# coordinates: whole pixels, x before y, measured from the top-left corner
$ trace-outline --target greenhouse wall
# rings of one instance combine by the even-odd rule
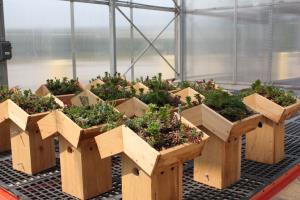
[[[300,28],[300,1],[284,0],[238,0],[234,1],[230,0],[223,0],[201,1],[187,0],[185,5],[187,14],[186,21],[187,76],[189,79],[212,78],[222,82],[235,83],[248,83],[258,79],[286,84],[284,80],[288,79],[299,78],[300,76],[299,64],[300,56],[299,50],[300,46],[299,40]]]

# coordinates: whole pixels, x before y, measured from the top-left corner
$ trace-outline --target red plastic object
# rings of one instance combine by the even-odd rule
[[[0,188],[0,200],[18,200],[20,199],[9,192],[2,188]]]
[[[269,200],[281,191],[288,185],[293,181],[299,176],[300,176],[300,163],[299,163],[273,182],[258,193],[253,197],[252,196],[251,200]]]

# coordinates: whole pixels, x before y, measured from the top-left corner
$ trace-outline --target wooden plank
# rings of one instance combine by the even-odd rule
[[[71,104],[75,106],[83,106],[81,99],[82,98],[87,98],[88,102],[86,102],[90,105],[94,105],[100,102],[103,102],[103,100],[102,100],[97,96],[88,90],[85,90],[83,91],[79,94],[71,98]]]
[[[135,117],[136,116],[140,117],[140,116],[144,115],[144,114],[148,108],[148,105],[144,103],[135,97],[133,97],[115,107],[121,113],[122,113],[129,118]]]
[[[56,111],[56,119],[57,129],[60,134],[77,149],[79,142],[81,134],[81,133],[83,129],[81,128],[76,124],[69,118],[63,113],[60,111]]]
[[[203,104],[201,105],[202,115],[202,125],[205,127],[217,136],[224,141],[226,141],[229,139],[233,123],[228,120],[220,115],[218,113],[211,109],[207,106]]]
[[[45,84],[41,85],[36,91],[35,94],[39,96],[45,96],[49,94],[50,94],[50,92],[46,85],[47,84]]]
[[[8,103],[9,101],[7,100],[1,103],[0,104],[0,123],[4,122],[5,121],[9,118],[8,111]]]
[[[56,97],[62,101],[65,105],[70,106],[72,105],[71,99],[76,95],[74,94],[68,94],[64,95],[56,95]]]
[[[7,120],[1,123],[0,124],[0,152],[3,152],[11,150],[10,133],[10,122],[11,124],[10,120]]]
[[[155,190],[152,189],[152,181],[150,176],[146,173],[132,160],[127,156],[124,154],[122,154],[122,199],[127,200],[154,200],[155,198]]]
[[[96,137],[95,138],[101,158],[103,159],[120,153],[124,151],[123,144],[123,130],[124,126],[121,126],[114,129],[100,135],[99,135]]]
[[[151,90],[149,88],[142,83],[140,82],[138,82],[135,84],[131,86],[136,90],[136,94],[139,95],[140,93],[140,89],[143,89],[144,94],[145,93],[147,93]],[[130,87],[127,88],[130,89]]]
[[[25,131],[28,124],[29,114],[28,115],[25,111],[12,101],[10,100],[8,100],[8,115],[10,120],[17,125],[23,130]]]
[[[39,127],[42,139],[45,139],[55,135],[59,132],[58,131],[56,120],[56,115],[58,111],[53,111],[47,115],[43,118],[37,122],[38,126]]]
[[[191,102],[198,102],[198,101],[195,97],[195,95],[199,94],[198,92],[193,89],[189,87],[187,88],[186,88],[175,93],[174,94],[174,95],[179,96],[180,96],[180,100],[186,104],[187,103],[186,98],[187,97],[189,97],[187,96],[191,97]],[[204,98],[204,96],[202,95],[200,95],[203,100]]]
[[[199,182],[219,189],[223,189],[231,185],[236,182],[240,179],[241,163],[241,137],[225,142],[215,135],[207,130],[206,131],[210,137],[202,152],[202,155],[194,160],[194,179]]]
[[[300,100],[298,99],[297,98],[297,102],[294,104],[287,107],[285,107],[284,113],[281,118],[280,121],[283,121],[291,118],[296,115],[300,108]]]
[[[255,114],[253,115],[248,117],[233,123],[233,126],[231,132],[231,136],[229,137],[238,137],[248,132],[253,130],[258,127],[259,122],[261,122],[263,116],[259,114]]]
[[[198,126],[202,125],[202,119],[201,106],[199,105],[197,106],[195,106],[182,111],[182,115],[186,120],[190,122],[194,125],[198,127]]]
[[[59,137],[60,149],[61,171],[62,187],[63,191],[76,197],[80,199],[88,199],[99,195],[102,193],[109,191],[112,187],[111,159],[109,158],[102,160],[101,159],[95,143],[94,139],[83,140],[78,148],[73,147],[73,145],[66,140],[61,136]]]
[[[254,94],[253,94],[244,98],[243,101],[245,104],[253,110],[261,114],[277,123],[279,123],[283,114],[285,109],[279,105],[264,97],[256,93]]]
[[[263,126],[260,129],[259,127],[252,131],[246,134],[246,159],[251,160],[258,162],[270,164],[274,164],[280,162],[284,157],[284,122],[277,124],[271,120],[265,117],[264,117],[262,121]]]
[[[135,133],[130,129],[127,127],[123,127],[123,143],[124,153],[130,158],[139,166],[150,176],[151,176],[155,168],[159,158],[160,154],[159,152],[158,152],[147,143]]]

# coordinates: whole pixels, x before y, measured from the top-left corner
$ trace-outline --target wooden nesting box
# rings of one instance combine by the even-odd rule
[[[116,154],[122,153],[122,199],[127,200],[149,200],[182,199],[182,185],[183,163],[196,157],[200,156],[204,145],[208,137],[205,133],[202,142],[198,144],[185,144],[164,150],[158,151],[153,148],[129,128],[124,125],[96,137],[97,144],[101,157],[104,158],[112,156]],[[191,127],[195,127],[183,118],[181,119]]]
[[[207,185],[221,189],[228,187],[240,179],[241,165],[241,135],[256,128],[261,119],[261,115],[256,114],[240,121],[232,122],[228,120],[204,104],[200,105],[187,110],[183,111],[183,116],[193,124],[206,132],[210,137],[202,153],[202,156],[195,159],[194,162],[194,179],[199,182],[203,183]]]
[[[10,127],[10,134],[12,157],[12,161],[13,169],[23,172],[30,175],[35,174],[55,166],[56,162],[55,157],[55,153],[54,140],[52,139],[42,140],[37,123],[37,121],[41,119],[46,116],[49,112],[42,113],[29,115],[22,109],[11,100],[6,100],[3,104],[6,108],[4,112],[7,119],[11,120]],[[6,119],[3,123],[7,123]]]
[[[54,111],[49,114],[38,122],[38,124],[43,139],[54,137],[58,132],[59,136],[60,164],[61,170],[62,191],[81,199],[88,199],[97,196],[112,189],[112,179],[111,158],[101,159],[100,155],[95,142],[94,137],[99,134],[101,134],[101,125],[86,129],[82,129],[69,118],[61,111]]]
[[[82,91],[82,92],[70,99],[71,105],[76,106],[90,105],[94,105],[100,102],[103,102],[103,100],[101,99],[89,90],[86,89]]]
[[[1,103],[0,106],[0,153],[3,152],[11,150],[10,133],[10,121],[7,115],[7,103]]]
[[[54,95],[59,99],[66,105],[71,105],[71,99],[75,96],[77,95],[75,94],[67,94],[63,95]],[[51,90],[50,92],[49,89],[48,89],[46,84],[44,84],[40,86],[35,93],[37,94],[35,95],[43,96],[47,96],[45,95],[51,94]],[[83,92],[84,88],[80,83],[79,84],[78,82],[78,86]]]
[[[124,114],[126,116],[130,118],[137,116],[138,117],[142,116],[146,111],[148,109],[148,105],[139,100],[138,98],[134,97],[133,97],[115,107],[119,112]]]
[[[244,103],[249,107],[255,111],[263,115],[263,120],[259,127],[252,131],[246,135],[246,159],[264,163],[271,164],[277,163],[284,159],[284,140],[285,134],[284,121],[290,118],[296,114],[300,108],[300,102],[299,100],[294,104],[287,107],[283,107],[264,97],[256,93],[251,95],[244,98]]]

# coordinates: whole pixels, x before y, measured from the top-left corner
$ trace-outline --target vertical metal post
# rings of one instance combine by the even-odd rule
[[[233,27],[233,73],[232,80],[233,84],[237,84],[237,79],[238,61],[237,49],[238,47],[238,0],[235,0],[234,3],[234,10]]]
[[[132,24],[130,24],[130,32],[131,48],[131,65],[133,65],[132,68],[131,69],[131,80],[134,81],[135,79],[135,72],[134,68],[136,67],[133,64],[134,60],[134,28]],[[130,0],[131,5],[130,10],[130,21],[131,19],[132,23],[134,23],[133,10],[132,4],[132,0]]]
[[[5,61],[1,62],[0,63],[0,85],[4,85],[8,86],[8,79],[7,62]],[[4,41],[5,39],[5,28],[4,17],[3,0],[0,0],[0,41]]]
[[[180,0],[180,6],[181,8],[179,20],[180,20],[179,25],[178,31],[178,35],[179,41],[177,49],[178,49],[178,55],[180,71],[180,80],[183,81],[186,79],[186,54],[185,56],[186,50],[185,46],[186,44],[186,30],[185,21],[186,15],[185,4],[185,0]]]
[[[115,9],[115,0],[110,0],[109,9],[109,18],[110,36],[110,53],[111,51],[110,70],[111,74],[115,74],[117,71],[117,62],[116,45],[116,26]]]
[[[272,0],[272,2],[270,6],[269,7],[269,23],[268,21],[269,25],[269,40],[268,42],[269,48],[268,48],[269,50],[267,71],[266,70],[267,75],[266,80],[267,82],[271,82],[272,80],[272,74],[273,56],[273,37],[274,33],[273,26],[274,28],[273,23],[274,23],[273,18],[274,0]]]
[[[75,26],[74,9],[74,2],[72,1],[70,1],[70,12],[71,28],[71,46],[72,62],[72,66],[73,78],[75,79],[77,78],[77,74],[76,57],[76,47],[75,43],[76,38],[75,33]]]
[[[175,69],[178,73],[179,72],[179,68],[180,62],[179,64],[180,60],[179,57],[180,53],[179,55],[180,41],[179,34],[180,20],[180,16],[175,19],[174,33],[175,31]],[[177,74],[176,72],[175,74],[175,78],[178,79],[180,78]],[[174,1],[178,4],[179,3],[178,0],[176,0]],[[177,14],[175,13],[174,13],[175,15]],[[176,11],[179,12],[181,11]]]

